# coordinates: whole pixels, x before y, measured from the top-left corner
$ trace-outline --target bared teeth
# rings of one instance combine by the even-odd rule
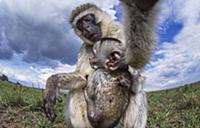
[[[120,59],[121,58],[119,54],[115,53],[114,56],[118,59]]]
[[[106,59],[105,63],[107,63],[105,64],[109,63],[109,59]]]

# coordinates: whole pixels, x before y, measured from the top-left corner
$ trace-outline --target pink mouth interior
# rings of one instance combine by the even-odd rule
[[[114,63],[108,62],[107,66],[108,64],[108,69],[112,71],[116,70],[117,68],[118,70],[119,65],[119,61],[114,62],[116,63]]]

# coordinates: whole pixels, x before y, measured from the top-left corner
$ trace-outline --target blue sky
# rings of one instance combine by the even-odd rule
[[[76,66],[77,54],[82,43],[82,42],[74,33],[68,21],[68,18],[73,8],[79,5],[87,2],[91,2],[96,4],[111,15],[114,20],[121,21],[122,14],[120,4],[118,0],[111,0],[102,2],[101,0],[23,0],[19,1],[15,0],[0,0],[0,73],[5,74],[13,81],[19,81],[29,86],[44,87],[46,79],[51,75],[55,73],[66,72],[73,72]],[[151,61],[145,68],[146,83],[145,88],[146,91],[164,89],[195,82],[200,80],[200,42],[200,0],[166,0],[159,4],[161,4],[156,21],[155,30],[157,41],[157,46]]]

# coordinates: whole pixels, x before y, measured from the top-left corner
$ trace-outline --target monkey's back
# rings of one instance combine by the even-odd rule
[[[122,115],[125,111],[128,105],[130,96],[130,91],[129,86],[122,85],[119,81],[119,77],[123,75],[129,81],[131,81],[131,76],[129,72],[115,73],[109,73],[103,70],[97,70],[93,72],[93,73],[88,79],[88,84],[86,88],[86,92],[85,92],[87,104],[88,113],[88,117],[91,123],[94,127],[105,128],[113,127],[119,120]]]

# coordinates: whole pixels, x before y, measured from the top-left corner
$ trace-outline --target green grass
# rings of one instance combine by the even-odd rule
[[[43,90],[34,89],[30,88],[26,88],[19,85],[13,85],[7,82],[0,81],[0,127],[11,128],[9,127],[22,128],[58,128],[67,127],[67,124],[65,124],[63,111],[65,102],[57,103],[56,108],[57,117],[54,123],[49,122],[45,116],[42,109],[42,104]],[[200,128],[200,82],[195,84],[189,85],[179,88],[164,91],[148,93],[149,112],[148,125],[149,128]],[[66,96],[62,95],[62,97],[64,100]]]
[[[54,123],[49,122],[45,116],[42,107],[43,90],[41,90],[30,88],[26,88],[19,85],[13,85],[7,82],[4,82],[0,81],[0,128],[3,127],[8,128],[12,127],[21,128],[60,128],[66,126],[64,122],[64,116],[63,107],[65,103],[58,103],[56,107],[57,117]]]
[[[169,90],[162,91],[158,92],[148,93],[149,113],[149,127],[152,128],[200,128],[200,83],[197,83],[189,85],[183,87]]]

